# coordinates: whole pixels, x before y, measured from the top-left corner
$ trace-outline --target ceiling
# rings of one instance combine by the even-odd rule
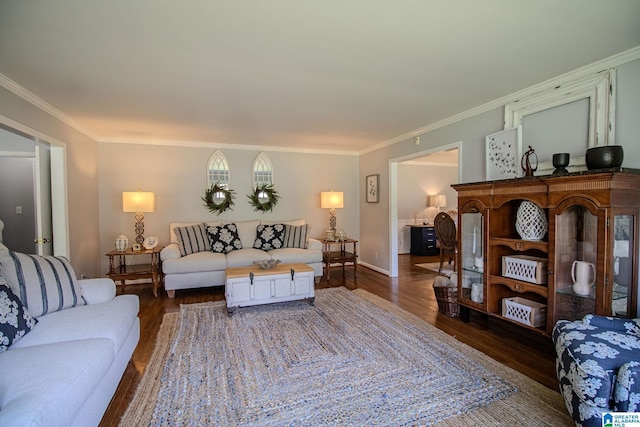
[[[293,0],[193,0],[182,2],[163,0],[94,0],[18,1],[0,0],[0,73],[59,111],[80,129],[99,141],[167,141],[173,143],[198,142],[361,152],[444,119],[538,83],[640,45],[640,1],[636,0],[417,0],[413,1],[327,0],[317,2]]]

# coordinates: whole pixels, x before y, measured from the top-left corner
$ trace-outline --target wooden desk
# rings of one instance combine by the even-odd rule
[[[346,238],[348,239],[334,241],[323,238],[319,239],[323,244],[323,261],[325,265],[327,281],[330,277],[330,270],[331,264],[342,264],[343,280],[345,276],[345,264],[352,263],[354,267],[354,278],[357,277],[357,240]],[[347,251],[347,244],[353,244],[351,252]],[[332,246],[337,246],[337,250],[333,250]]]
[[[156,246],[155,248],[147,250],[135,251],[129,248],[123,252],[114,250],[106,254],[109,258],[109,271],[106,275],[116,282],[120,282],[122,286],[123,292],[125,292],[125,280],[150,279],[153,285],[153,292],[156,297],[158,296],[158,284],[163,280],[160,262],[160,251],[164,248],[161,246]],[[126,265],[126,256],[143,255],[150,256],[150,263],[142,264],[136,264]]]

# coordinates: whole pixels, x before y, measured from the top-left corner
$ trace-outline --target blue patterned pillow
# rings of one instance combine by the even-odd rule
[[[65,257],[43,256],[24,254],[0,248],[0,264],[2,264],[2,273],[11,289],[28,309],[32,316],[39,317],[48,313],[62,310],[80,305],[85,305],[73,268]]]
[[[284,247],[285,224],[273,224],[271,225],[258,225],[256,229],[256,239],[253,248],[268,251],[274,249],[279,249]]]
[[[33,318],[28,310],[11,290],[6,283],[4,278],[0,275],[0,353],[6,351],[10,346],[21,338],[33,328],[38,321]]]
[[[242,244],[238,234],[237,226],[233,223],[217,226],[211,226],[207,227],[207,233],[211,249],[212,252],[221,253],[228,253],[237,249],[242,249]]]

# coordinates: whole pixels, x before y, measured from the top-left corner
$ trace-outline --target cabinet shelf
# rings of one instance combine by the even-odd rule
[[[497,313],[489,313],[490,316],[497,318],[501,320],[509,323],[536,333],[542,335],[547,336],[546,329],[545,331],[545,326],[537,327],[533,327],[513,320],[503,316]]]
[[[471,266],[465,266],[467,267],[462,267],[462,271],[463,270],[472,274],[472,275],[476,275],[481,277],[484,273],[484,271],[475,267]]]
[[[566,287],[557,287],[556,289],[556,293],[567,295],[577,298],[579,298],[595,300],[595,295],[582,295],[577,293],[573,291],[572,286],[568,286]]]
[[[491,246],[505,246],[515,251],[524,251],[532,249],[538,250],[547,253],[549,252],[549,243],[545,241],[531,241],[513,238],[491,237],[489,240]]]
[[[490,283],[493,285],[499,285],[506,286],[514,292],[523,293],[531,292],[546,298],[548,297],[548,288],[544,286],[504,277],[503,276],[491,275],[490,278]]]

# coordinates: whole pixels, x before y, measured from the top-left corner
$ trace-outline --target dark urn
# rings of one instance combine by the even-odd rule
[[[568,171],[565,167],[569,165],[570,157],[569,153],[557,153],[553,154],[552,161],[554,167],[556,168],[553,173],[553,177],[554,176],[568,175]]]

